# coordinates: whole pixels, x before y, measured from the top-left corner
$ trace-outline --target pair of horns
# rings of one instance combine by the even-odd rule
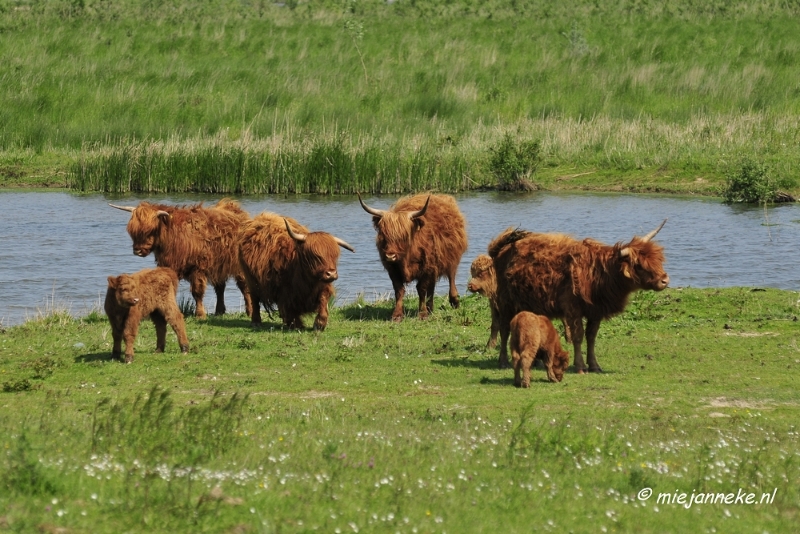
[[[659,225],[659,227],[649,233],[642,238],[642,242],[646,243],[650,241],[663,227],[667,221],[667,219],[663,219],[665,220]],[[620,252],[620,257],[628,257],[630,254],[630,247],[625,247]]]
[[[387,213],[383,210],[372,208],[366,205],[363,201],[358,191],[357,193],[360,203],[362,207],[366,212],[378,217],[382,217]],[[431,195],[429,194],[425,204],[419,211],[408,212],[408,218],[412,220],[419,217],[423,216],[427,211]]]
[[[300,242],[305,242],[307,238],[307,234],[301,234],[293,232],[288,221],[289,220],[284,219],[285,224],[287,230],[289,234],[295,241]],[[354,248],[346,242],[335,236],[332,236],[335,242],[340,246],[352,252],[355,252]]]
[[[125,211],[133,213],[137,207],[129,206],[120,206],[109,203],[108,205],[114,208]],[[160,217],[165,216],[169,216],[168,212],[161,210],[156,211],[156,215]]]

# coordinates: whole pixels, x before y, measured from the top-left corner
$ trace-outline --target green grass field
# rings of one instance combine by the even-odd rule
[[[47,185],[86,190],[183,190],[217,192],[392,192],[426,189],[450,191],[496,186],[497,180],[486,163],[507,132],[519,140],[540,142],[540,162],[533,181],[546,188],[718,194],[728,168],[747,156],[767,165],[792,193],[798,194],[800,91],[796,75],[800,59],[800,10],[795,2],[683,0],[668,3],[569,0],[555,4],[530,1],[415,1],[271,2],[226,0],[149,2],[87,0],[1,0],[0,9],[0,185]]]
[[[22,325],[0,330],[0,532],[406,532],[794,532],[800,516],[797,372],[800,362],[797,292],[745,288],[715,289],[672,288],[660,293],[637,293],[625,313],[601,326],[597,347],[604,375],[566,375],[562,383],[551,384],[539,369],[529,391],[512,387],[512,371],[496,369],[497,351],[485,349],[490,320],[486,299],[470,296],[454,311],[440,298],[431,319],[420,322],[411,311],[403,324],[390,323],[391,303],[358,303],[334,310],[325,333],[282,331],[276,319],[255,330],[243,314],[186,322],[192,350],[183,356],[170,330],[165,354],[156,354],[153,326],[142,328],[133,365],[110,361],[110,331],[105,317],[97,312],[78,319],[56,310]],[[754,493],[755,504],[680,504],[664,502],[660,494],[738,494]],[[636,496],[647,487],[655,493],[645,502]]]

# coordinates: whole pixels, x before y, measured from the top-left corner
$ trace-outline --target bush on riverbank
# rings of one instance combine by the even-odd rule
[[[795,198],[779,189],[795,186],[796,182],[786,179],[778,180],[773,177],[771,169],[764,164],[745,158],[737,167],[729,171],[726,180],[726,186],[723,192],[723,197],[726,202],[733,203],[739,202],[752,203],[795,202]]]

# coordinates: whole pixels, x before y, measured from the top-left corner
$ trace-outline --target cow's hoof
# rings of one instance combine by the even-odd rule
[[[403,316],[402,314],[400,315],[393,315],[391,319],[394,322],[399,323],[403,321]]]
[[[603,373],[602,369],[598,366],[599,367],[589,368],[589,372],[592,373]]]
[[[181,345],[180,350],[181,348],[181,353],[183,353],[185,354],[189,352],[189,346],[187,345]]]
[[[162,348],[156,348],[155,351],[155,353],[159,354],[164,352],[164,349]]]
[[[457,309],[460,305],[460,301],[458,297],[452,298],[454,297],[450,297],[449,300],[451,307]]]
[[[587,370],[585,369],[578,369],[577,368],[576,373],[580,375],[587,374]]]
[[[530,384],[529,382],[525,382],[523,381],[521,386],[523,389],[527,389],[530,388]]]
[[[133,363],[134,358],[133,355],[126,355],[125,358],[124,362],[127,364],[129,364]]]

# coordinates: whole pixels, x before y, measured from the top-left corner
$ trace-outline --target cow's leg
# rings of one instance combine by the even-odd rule
[[[113,317],[110,321],[111,323],[112,336],[113,340],[112,357],[119,360],[122,354],[121,345],[123,337],[124,323],[124,318]]]
[[[435,279],[431,278],[419,278],[417,285],[417,290],[419,297],[419,308],[418,315],[420,319],[425,319],[429,313],[433,311],[433,299],[435,288]]]
[[[139,325],[142,317],[132,309],[128,315],[123,333],[123,338],[125,342],[125,363],[132,363],[134,358],[134,346],[136,338],[138,334]]]
[[[328,296],[323,293],[320,297],[318,306],[317,315],[315,319],[313,327],[315,331],[324,331],[328,321]]]
[[[452,308],[458,308],[460,304],[458,292],[456,286],[456,276],[457,268],[452,270],[452,272],[448,272],[447,275],[449,283],[449,302]]]
[[[392,315],[392,321],[399,322],[403,320],[403,300],[405,293],[405,286],[401,276],[394,274],[390,272],[390,278],[392,282],[395,294],[395,306]]]
[[[196,303],[196,307],[195,316],[200,319],[205,319],[207,316],[205,308],[203,304],[203,298],[206,290],[207,282],[205,276],[195,273],[189,279],[191,293]]]
[[[600,320],[587,319],[586,331],[587,349],[587,357],[589,369],[590,372],[603,372],[597,362],[595,352],[595,341],[599,330]]]
[[[490,306],[491,314],[491,320],[490,337],[487,343],[487,348],[494,348],[497,343],[497,337],[499,330],[499,316],[497,311],[493,305]]]
[[[243,276],[236,276],[235,279],[236,284],[243,296],[245,304],[245,310],[248,317],[252,317],[254,307],[253,304],[253,299],[247,287],[246,281]],[[258,305],[256,302],[256,306]]]
[[[156,333],[156,353],[163,353],[165,349],[166,337],[166,329],[167,321],[160,311],[155,311],[149,316],[155,327]]]
[[[507,348],[510,331],[510,320],[506,320],[501,314],[499,323],[500,343],[500,351],[498,361],[498,368],[503,369],[508,368],[509,364]]]
[[[226,284],[224,281],[213,286],[215,291],[216,297],[215,315],[224,315],[226,311],[226,308],[224,300],[224,296]]]
[[[583,322],[581,316],[574,317],[566,317],[564,319],[571,336],[574,350],[573,364],[577,373],[582,374],[586,373],[586,365],[585,365],[582,353],[582,345],[584,334]]]
[[[180,349],[182,353],[188,353],[189,347],[189,343],[183,316],[180,310],[175,302],[170,302],[163,311],[166,323],[168,323],[175,333],[179,342]]]

